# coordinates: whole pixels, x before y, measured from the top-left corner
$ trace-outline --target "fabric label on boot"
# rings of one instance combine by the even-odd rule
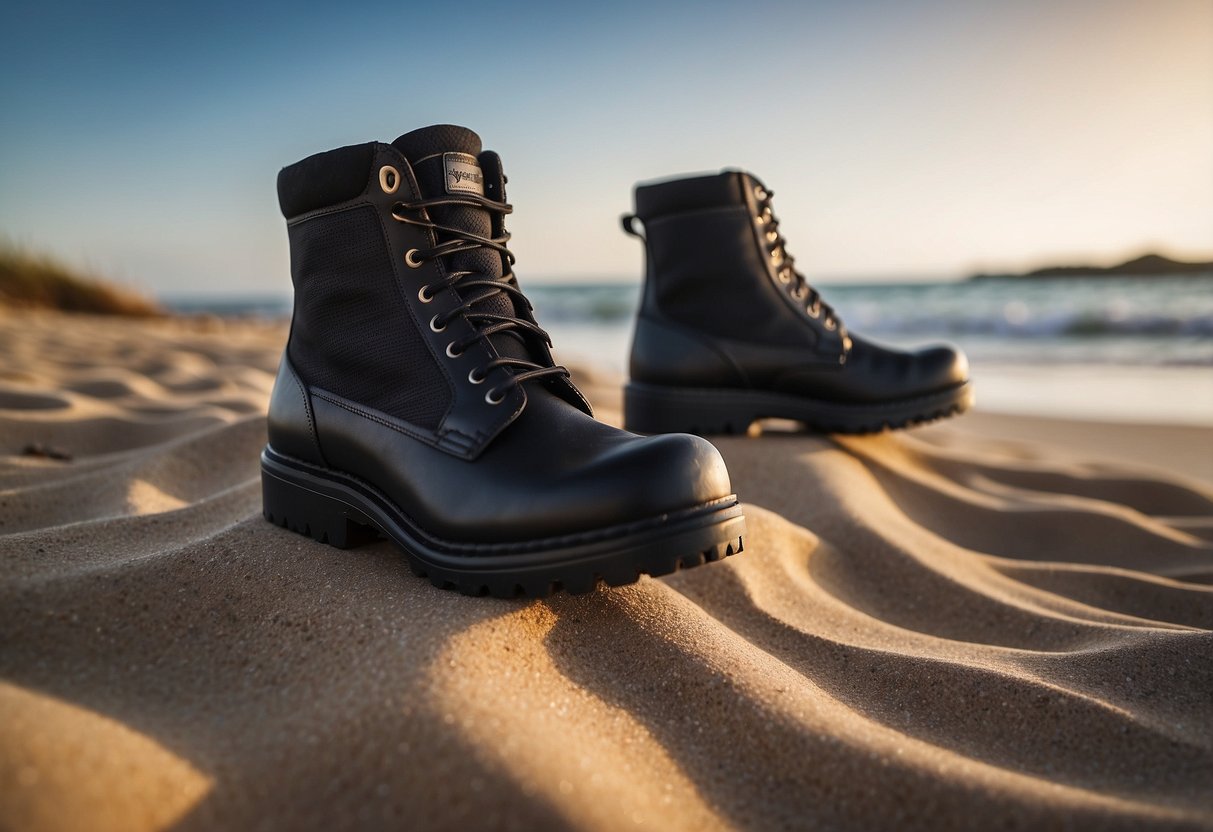
[[[462,192],[484,195],[484,180],[482,171],[479,166],[477,158],[469,154],[457,152],[447,152],[443,154],[447,193]]]

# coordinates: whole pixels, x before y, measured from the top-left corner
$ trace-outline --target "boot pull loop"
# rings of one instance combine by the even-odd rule
[[[639,218],[634,214],[625,214],[621,216],[621,225],[625,233],[647,242],[645,235],[636,229],[635,223]]]

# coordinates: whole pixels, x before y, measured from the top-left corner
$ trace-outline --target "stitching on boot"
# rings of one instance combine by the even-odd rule
[[[288,369],[300,392],[303,401],[305,414],[310,436],[318,457],[324,464],[328,464],[320,445],[313,416],[310,398],[304,385],[292,366],[288,364]]]

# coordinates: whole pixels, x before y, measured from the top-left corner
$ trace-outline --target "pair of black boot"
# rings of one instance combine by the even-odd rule
[[[502,161],[466,128],[444,125],[409,132],[390,144],[367,143],[318,154],[280,171],[277,191],[288,226],[295,297],[291,331],[270,402],[267,446],[261,458],[265,517],[341,548],[387,536],[404,550],[415,572],[470,594],[543,596],[555,590],[588,591],[600,580],[615,586],[741,552],[745,521],[720,454],[708,441],[678,432],[743,431],[757,417],[792,417],[820,429],[857,432],[894,427],[963,410],[971,399],[963,357],[944,347],[913,353],[883,349],[849,333],[793,266],[771,210],[770,194],[749,174],[734,172],[637,187],[635,216],[624,217],[626,229],[647,239],[648,265],[625,397],[625,426],[645,437],[602,424],[559,364],[512,272]]]

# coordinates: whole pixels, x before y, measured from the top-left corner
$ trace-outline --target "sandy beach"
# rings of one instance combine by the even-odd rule
[[[265,440],[264,411],[285,333],[283,324],[205,319],[135,321],[0,311],[0,827],[7,830],[326,829],[1213,829],[1213,428],[1083,423],[981,413],[903,434],[831,439],[781,430],[718,440],[749,519],[744,552],[724,562],[615,590],[529,602],[466,598],[417,579],[387,542],[341,552],[263,521],[257,456]],[[577,374],[604,421],[619,422],[619,378],[585,371]]]

